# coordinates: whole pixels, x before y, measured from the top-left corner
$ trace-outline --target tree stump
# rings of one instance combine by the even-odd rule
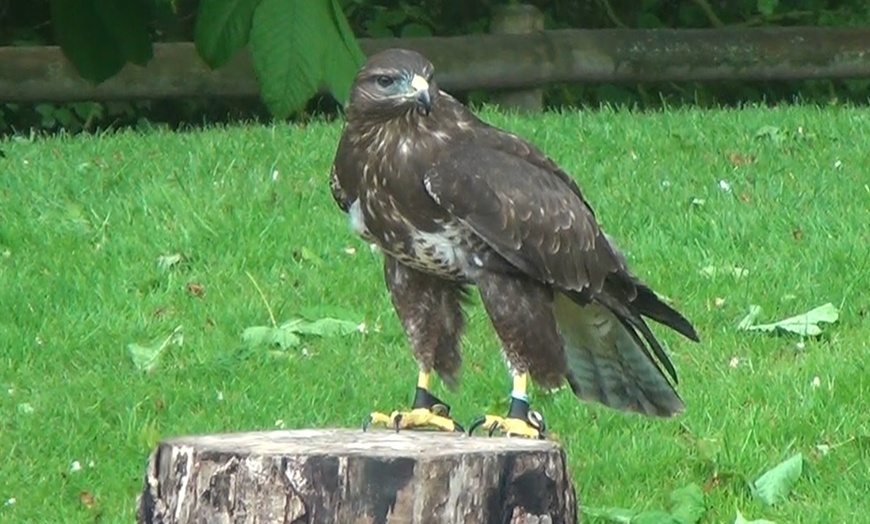
[[[162,441],[149,457],[144,489],[138,500],[137,520],[140,524],[213,523],[352,524],[577,524],[576,494],[567,470],[564,451],[552,441],[415,431],[332,429],[236,433],[179,437]]]

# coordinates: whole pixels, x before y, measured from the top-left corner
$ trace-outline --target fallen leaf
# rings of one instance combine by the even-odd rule
[[[734,152],[729,152],[727,156],[731,164],[736,167],[753,163],[755,161],[755,157],[751,155],[744,155]]]
[[[163,255],[158,258],[158,266],[162,271],[166,271],[170,269],[181,262],[182,258],[182,254],[177,253],[169,255]]]
[[[301,334],[306,334],[318,336],[329,336],[344,335],[352,333],[358,330],[359,323],[333,318],[322,318],[313,321],[302,319],[294,319],[283,324],[281,328],[289,329]]]
[[[741,192],[738,196],[739,200],[745,203],[747,203],[751,202],[751,198],[748,193],[744,192]]]
[[[839,311],[833,304],[827,303],[803,314],[790,317],[774,323],[754,325],[755,318],[760,314],[761,308],[755,305],[750,306],[750,312],[738,325],[738,329],[749,330],[773,331],[780,330],[798,334],[802,336],[815,336],[821,333],[820,323],[833,323],[837,321],[839,316]]]
[[[803,234],[801,229],[796,229],[792,231],[792,235],[794,239],[794,240],[798,241],[802,240],[802,238]]]
[[[754,322],[756,318],[760,315],[761,311],[761,307],[753,304],[754,305],[750,305],[749,311],[745,317],[739,322],[737,327],[742,330],[746,330],[750,329]]]
[[[204,297],[204,285],[194,282],[189,282],[186,286],[187,292],[195,297],[200,298]]]
[[[734,524],[775,524],[775,522],[764,519],[753,520],[751,521],[747,520],[740,511],[738,508],[736,518]]]
[[[94,496],[88,491],[85,490],[80,492],[79,497],[80,503],[89,508],[93,508],[96,503]]]
[[[711,477],[704,483],[703,490],[706,494],[710,492],[721,485],[722,481],[718,475],[715,474]]]
[[[295,318],[276,327],[266,326],[256,326],[245,329],[242,334],[242,339],[251,346],[270,346],[277,345],[281,350],[298,346],[301,342],[301,336],[315,336],[322,337],[345,336],[359,331],[361,323],[340,319],[327,317],[314,320],[303,318]]]
[[[183,340],[182,326],[179,325],[166,337],[153,342],[148,345],[144,345],[137,343],[131,343],[126,346],[134,364],[139,371],[151,372],[156,366],[161,355],[169,346],[174,345],[182,346]]]
[[[701,520],[707,509],[705,504],[703,490],[697,485],[693,483],[675,490],[670,494],[671,508],[671,514],[676,521],[680,524],[695,524]]]
[[[786,499],[794,485],[802,474],[803,462],[803,455],[798,453],[769,470],[762,475],[751,484],[751,490],[753,495],[764,503],[771,506]]]

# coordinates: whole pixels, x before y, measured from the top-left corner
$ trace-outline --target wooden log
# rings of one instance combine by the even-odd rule
[[[360,44],[366,54],[397,46],[417,50],[430,57],[438,69],[439,85],[452,93],[478,89],[531,89],[555,83],[750,80],[786,80],[870,78],[870,27],[783,27],[777,28],[669,29],[636,30],[632,29],[553,30],[521,35],[474,35],[455,37],[360,39]],[[213,72],[200,60],[192,43],[170,43],[154,45],[154,58],[145,68],[129,64],[117,75],[96,86],[80,78],[58,47],[0,47],[0,102],[15,102],[155,99],[206,96],[259,96],[259,90],[247,50],[239,51],[228,64]]]
[[[536,6],[528,4],[508,4],[497,6],[493,11],[493,17],[490,31],[494,34],[526,34],[544,31],[544,15]],[[499,90],[493,93],[493,102],[503,109],[512,110],[522,113],[540,113],[543,108],[543,92],[541,88],[532,89]]]
[[[576,494],[567,471],[564,451],[552,441],[413,431],[321,429],[220,434],[180,437],[162,441],[152,453],[148,462],[144,489],[138,500],[137,520],[139,524],[221,523],[346,524],[449,524],[460,523],[537,524],[573,524],[578,522]]]

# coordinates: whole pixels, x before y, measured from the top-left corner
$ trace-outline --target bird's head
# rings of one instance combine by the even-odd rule
[[[365,114],[391,118],[414,112],[424,115],[429,115],[439,91],[433,80],[434,66],[422,55],[413,51],[402,49],[389,49],[371,56],[359,71],[352,87],[347,113]]]

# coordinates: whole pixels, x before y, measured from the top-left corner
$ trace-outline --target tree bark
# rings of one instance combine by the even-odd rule
[[[498,437],[472,437],[441,432],[325,429],[239,433],[180,437],[162,441],[149,458],[143,491],[138,500],[137,520],[139,524],[223,523],[342,524],[574,524],[578,522],[576,494],[567,470],[564,452],[555,442]]]

